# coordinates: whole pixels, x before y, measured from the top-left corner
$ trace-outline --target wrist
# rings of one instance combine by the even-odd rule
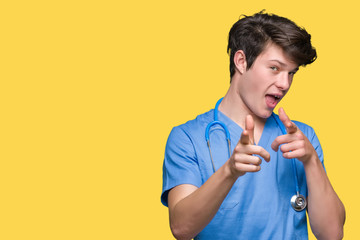
[[[316,153],[311,156],[305,161],[303,161],[303,165],[305,169],[309,167],[313,166],[320,162],[320,161]]]
[[[224,165],[224,173],[225,177],[234,181],[236,181],[238,177],[244,175],[244,173],[242,174],[238,171],[235,169],[230,160],[230,158]]]

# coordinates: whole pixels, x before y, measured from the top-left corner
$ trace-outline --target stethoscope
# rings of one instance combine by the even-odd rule
[[[220,99],[219,99],[215,106],[214,113],[214,121],[210,122],[207,126],[205,132],[205,137],[209,151],[213,169],[214,173],[215,171],[215,167],[211,151],[210,140],[209,135],[211,126],[218,125],[225,131],[226,139],[228,143],[228,156],[230,159],[231,153],[231,144],[230,133],[226,125],[222,122],[218,120],[218,108],[223,98],[222,98]],[[291,205],[295,211],[301,211],[305,209],[307,205],[307,202],[305,197],[298,192],[300,192],[298,183],[298,179],[296,166],[295,159],[291,159],[293,168],[295,185],[296,190],[296,194],[292,196],[290,201]],[[283,134],[287,134],[286,130],[280,119],[279,119],[273,112],[271,116],[275,119]]]

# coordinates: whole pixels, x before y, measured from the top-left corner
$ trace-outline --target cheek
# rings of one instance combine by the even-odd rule
[[[249,76],[245,78],[240,88],[241,94],[247,98],[252,98],[256,93],[258,88],[257,83],[256,76],[252,75],[249,75]]]
[[[260,69],[256,72],[255,76],[258,81],[259,82],[264,83],[268,81],[268,79],[274,74],[270,73],[267,69]]]
[[[264,71],[258,71],[254,74],[253,75],[251,83],[251,90],[256,92],[264,90],[267,86],[269,81],[269,75],[268,77]]]

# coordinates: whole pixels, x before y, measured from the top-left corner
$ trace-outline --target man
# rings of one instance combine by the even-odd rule
[[[277,16],[261,12],[251,16],[242,18],[234,24],[229,34],[228,50],[230,57],[230,69],[231,79],[229,89],[222,101],[219,101],[215,109],[201,115],[195,119],[173,129],[167,143],[164,162],[162,203],[169,207],[170,224],[173,235],[178,239],[308,239],[306,219],[305,202],[312,231],[318,239],[341,239],[343,235],[343,226],[345,219],[344,207],[331,185],[324,169],[322,149],[314,130],[303,123],[290,121],[284,110],[280,108],[278,117],[272,111],[290,88],[293,78],[299,67],[312,63],[316,58],[316,52],[311,43],[309,34],[290,20]],[[231,139],[229,146],[226,140],[226,131]]]

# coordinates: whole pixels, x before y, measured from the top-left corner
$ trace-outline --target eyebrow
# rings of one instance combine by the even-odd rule
[[[276,59],[273,59],[268,61],[274,61],[281,65],[282,66],[288,66],[286,64]],[[299,67],[297,67],[295,68],[290,72],[297,72],[299,69]]]
[[[299,69],[299,67],[297,67],[290,72],[297,72]]]

